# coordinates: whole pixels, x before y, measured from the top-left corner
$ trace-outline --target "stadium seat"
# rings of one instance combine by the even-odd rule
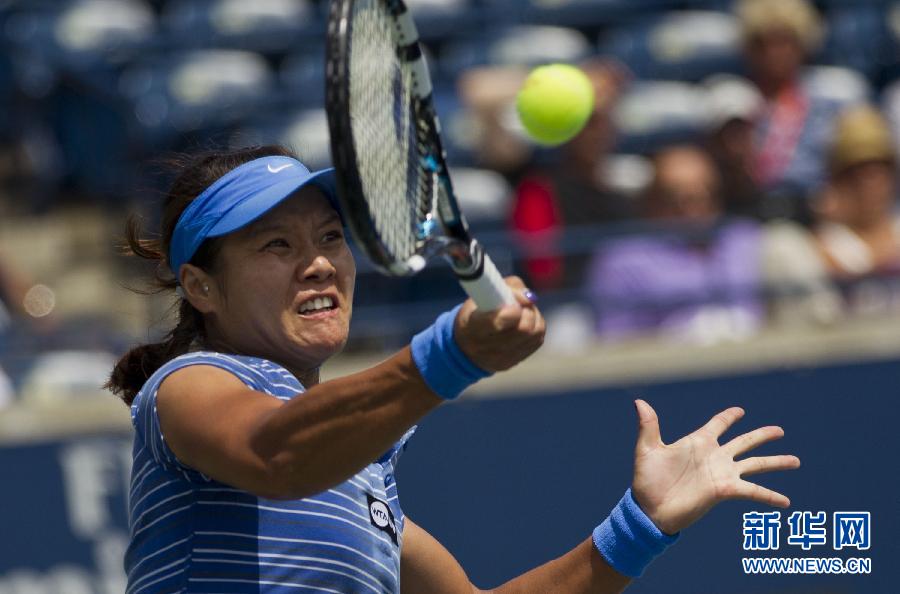
[[[609,188],[626,196],[635,197],[645,190],[652,181],[654,170],[652,162],[647,158],[641,155],[616,153],[606,157],[602,176]]]
[[[600,54],[614,57],[627,65],[635,77],[643,79],[660,79],[697,81],[716,72],[739,72],[741,68],[740,35],[735,17],[726,13],[710,11],[680,11],[667,14],[658,19],[617,29],[601,37],[599,48]]]
[[[312,45],[298,50],[288,55],[281,63],[278,74],[282,89],[287,95],[287,99],[295,105],[303,105],[320,106],[324,103],[325,85],[325,50],[321,45]]]
[[[484,13],[470,0],[408,0],[406,3],[414,16],[417,28],[422,39],[427,42],[439,42],[456,36],[461,31],[470,31],[481,28],[484,23]]]
[[[326,114],[324,108],[295,110],[285,113],[276,112],[255,118],[239,126],[231,140],[231,144],[234,148],[260,144],[282,144],[295,150],[302,161],[312,169],[319,169],[331,166],[330,139]]]
[[[885,88],[882,94],[881,101],[881,106],[891,125],[892,131],[896,146],[900,146],[900,80],[896,80]]]
[[[245,118],[256,108],[271,100],[276,79],[264,58],[256,53],[237,50],[197,50],[170,56],[161,56],[133,66],[124,72],[119,81],[120,91],[130,103],[134,118],[141,128],[145,143],[156,145],[167,142],[176,134],[229,124]]]
[[[54,4],[38,2],[8,16],[4,29],[5,40],[17,48],[43,57],[57,64],[68,67],[89,66],[94,62],[107,62],[119,60],[131,52],[136,51],[152,39],[156,31],[155,15],[148,5],[138,0],[76,0]]]
[[[44,98],[50,94],[63,73],[99,90],[108,91],[114,82],[114,70],[155,43],[156,29],[156,18],[150,7],[140,0],[78,0],[54,2],[39,0],[35,2],[15,4],[0,16],[0,47],[8,53],[13,67],[15,84],[27,97]]]
[[[843,105],[850,105],[868,100],[871,94],[870,86],[866,78],[854,69],[832,66],[814,66],[807,69],[804,75],[806,85],[810,92],[818,96],[830,99]]]
[[[476,142],[476,134],[472,127],[473,123],[472,115],[461,102],[453,87],[436,85],[433,96],[434,105],[442,126],[442,140],[448,160],[451,166],[472,166],[475,160]]]
[[[613,118],[619,137],[617,148],[619,152],[645,154],[653,152],[668,143],[692,140],[703,130],[706,122],[705,93],[700,87],[682,82],[668,81],[645,81],[633,84],[622,97],[614,111]]]
[[[180,0],[166,5],[160,20],[170,43],[183,47],[210,47],[244,49],[279,53],[288,51],[294,44],[323,36],[324,25],[314,5],[305,0]]]
[[[454,167],[452,171],[452,178],[455,190],[461,207],[476,232],[480,230],[498,230],[506,225],[509,211],[512,189],[508,181],[500,174],[491,170],[468,167]]]
[[[856,3],[834,6],[827,14],[828,29],[826,41],[821,52],[821,60],[827,63],[853,68],[869,77],[876,77],[886,58],[892,54],[888,53],[889,40],[884,7],[873,3]]]
[[[452,78],[466,68],[481,65],[533,65],[552,62],[575,62],[590,55],[592,51],[591,44],[583,34],[575,29],[544,26],[515,26],[496,29],[490,32],[466,37],[448,44],[440,54],[440,70]]]
[[[679,4],[676,0],[485,0],[493,11],[495,19],[504,19],[508,22],[535,23],[588,28],[606,25],[622,21],[655,9],[673,8]]]
[[[110,370],[116,362],[115,356],[108,352],[88,350],[54,351],[43,353],[36,358],[31,369],[23,379],[20,391],[20,396],[23,403],[34,407],[50,406],[68,403],[76,403],[84,398],[109,396],[101,387],[108,378]]]
[[[900,78],[900,2],[894,2],[891,6],[886,9],[885,19],[886,29],[886,36],[884,49],[879,61],[882,68],[879,74],[879,83],[883,84],[897,78]]]

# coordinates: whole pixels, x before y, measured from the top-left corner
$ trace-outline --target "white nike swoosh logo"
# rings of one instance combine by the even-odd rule
[[[270,163],[267,167],[269,172],[274,173],[272,174],[277,173],[285,169],[293,166],[294,165],[290,163],[274,168]]]

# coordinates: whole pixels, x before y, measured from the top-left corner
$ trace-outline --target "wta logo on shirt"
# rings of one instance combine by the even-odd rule
[[[398,536],[396,528],[395,519],[389,505],[385,502],[372,496],[373,495],[367,493],[368,507],[370,515],[370,520],[373,525],[380,530],[388,534],[394,544],[398,544]]]

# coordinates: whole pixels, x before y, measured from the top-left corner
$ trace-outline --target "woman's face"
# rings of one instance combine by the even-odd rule
[[[856,228],[867,228],[890,221],[896,193],[896,179],[893,162],[885,161],[870,161],[854,165],[836,176],[835,185],[838,197],[842,200],[841,210],[845,215],[844,223]]]
[[[207,326],[210,342],[240,353],[271,359],[284,365],[293,371],[314,369],[343,348],[348,337],[356,270],[339,216],[319,189],[307,186],[250,225],[224,237],[213,277],[216,286],[215,294],[211,295]]]
[[[795,34],[786,29],[775,29],[754,36],[750,39],[745,49],[750,68],[758,82],[764,86],[777,87],[793,83],[800,74],[806,58],[806,54],[801,41]]]

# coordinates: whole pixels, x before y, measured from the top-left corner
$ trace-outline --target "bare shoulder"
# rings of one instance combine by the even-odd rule
[[[179,394],[189,395],[194,394],[214,393],[218,394],[236,391],[253,391],[246,384],[233,373],[214,365],[204,364],[195,364],[175,370],[162,381],[159,388],[158,399],[164,395]]]
[[[168,411],[188,420],[192,414],[201,414],[206,418],[216,410],[221,413],[236,408],[248,409],[270,408],[279,406],[282,402],[274,397],[251,388],[232,372],[213,365],[197,364],[181,368],[173,372],[161,382],[157,395],[157,405],[160,416],[165,418]]]
[[[251,437],[265,419],[282,406],[283,402],[273,396],[251,389],[240,378],[226,370],[212,365],[196,364],[173,371],[162,383],[157,393],[157,411],[162,429],[172,450],[182,462],[208,475],[241,488],[248,488],[254,484],[245,477],[258,474],[259,463],[249,444]]]

